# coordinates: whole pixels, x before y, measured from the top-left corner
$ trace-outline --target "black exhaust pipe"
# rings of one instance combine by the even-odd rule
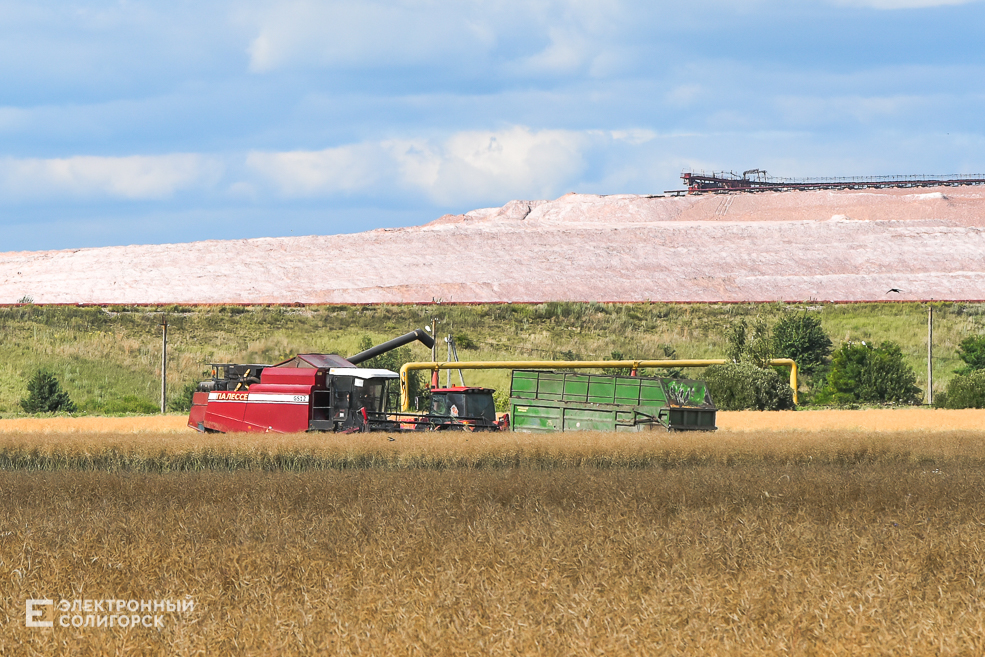
[[[346,359],[350,362],[357,365],[362,362],[381,354],[397,348],[414,341],[418,340],[430,349],[435,345],[434,338],[422,329],[417,329],[404,335],[368,349]]]

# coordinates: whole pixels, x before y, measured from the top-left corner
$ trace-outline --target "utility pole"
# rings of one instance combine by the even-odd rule
[[[928,405],[933,405],[933,377],[932,354],[933,330],[933,306],[929,304],[928,311],[928,332],[927,355],[927,380],[928,378],[926,399]]]
[[[430,331],[433,342],[431,349],[431,362],[437,362],[437,341],[436,326],[438,322],[437,317],[432,317],[431,324],[431,331]],[[432,372],[429,388],[434,389],[439,387],[439,374],[437,369]]]
[[[167,331],[168,327],[167,316],[163,314],[162,319],[162,327],[163,331],[162,346],[161,377],[161,399],[160,404],[161,414],[166,413],[166,382],[167,360]]]
[[[431,336],[434,342],[431,348],[431,361],[436,363],[436,348],[437,350],[436,329],[437,319],[434,317],[432,317],[431,324]]]

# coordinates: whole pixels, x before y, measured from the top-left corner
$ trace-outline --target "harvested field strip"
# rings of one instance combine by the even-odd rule
[[[721,431],[765,431],[776,430],[829,431],[838,430],[876,432],[920,431],[929,432],[962,430],[985,431],[985,409],[952,410],[921,408],[897,408],[893,409],[783,411],[775,412],[739,411],[719,411],[717,417],[717,425]],[[120,417],[47,417],[0,419],[0,434],[13,433],[55,434],[68,433],[172,433],[196,435],[187,425],[187,415]],[[249,440],[267,442],[272,438],[265,436]]]
[[[884,460],[905,463],[929,463],[944,459],[985,464],[985,432],[959,431],[924,433],[915,432],[765,431],[724,432],[709,433],[630,433],[578,432],[562,434],[465,433],[369,434],[222,435],[180,434],[0,434],[0,470],[68,470],[158,473],[200,471],[273,471],[300,472],[331,470],[555,469],[578,468],[664,469],[718,464],[735,465],[744,463],[855,464]]]
[[[584,468],[545,471],[523,467],[495,471],[371,470],[306,473],[211,472],[156,475],[97,472],[0,472],[0,558],[8,574],[0,580],[1,654],[336,654],[340,655],[747,654],[983,654],[985,647],[985,472],[979,464],[944,458],[931,467],[889,450],[867,461],[788,463],[748,460],[730,464],[720,461],[663,471]],[[185,599],[195,600],[194,611],[166,616],[164,627],[155,630],[81,627],[26,628],[24,599]]]
[[[718,413],[717,425],[721,430],[736,431],[789,430],[812,431],[836,431],[890,432],[911,431],[929,432],[963,430],[976,431],[985,431],[985,409],[948,410],[925,408],[894,408],[890,409],[786,411],[772,412],[742,411]]]
[[[82,417],[41,417],[0,419],[0,434],[11,433],[32,433],[36,434],[69,433],[91,434],[96,433],[140,433],[151,432],[158,434],[165,432],[192,432],[187,426],[188,415],[169,415],[114,417],[86,416]]]

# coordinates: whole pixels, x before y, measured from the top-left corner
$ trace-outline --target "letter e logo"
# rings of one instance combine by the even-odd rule
[[[43,610],[36,610],[34,606],[53,606],[53,601],[49,599],[28,599],[26,602],[26,627],[53,627],[53,620],[34,620],[44,615]]]

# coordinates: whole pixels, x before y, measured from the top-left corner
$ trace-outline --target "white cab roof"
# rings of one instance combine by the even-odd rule
[[[329,375],[348,376],[362,379],[379,378],[399,378],[398,374],[389,370],[383,369],[359,368],[333,368],[329,369]]]

